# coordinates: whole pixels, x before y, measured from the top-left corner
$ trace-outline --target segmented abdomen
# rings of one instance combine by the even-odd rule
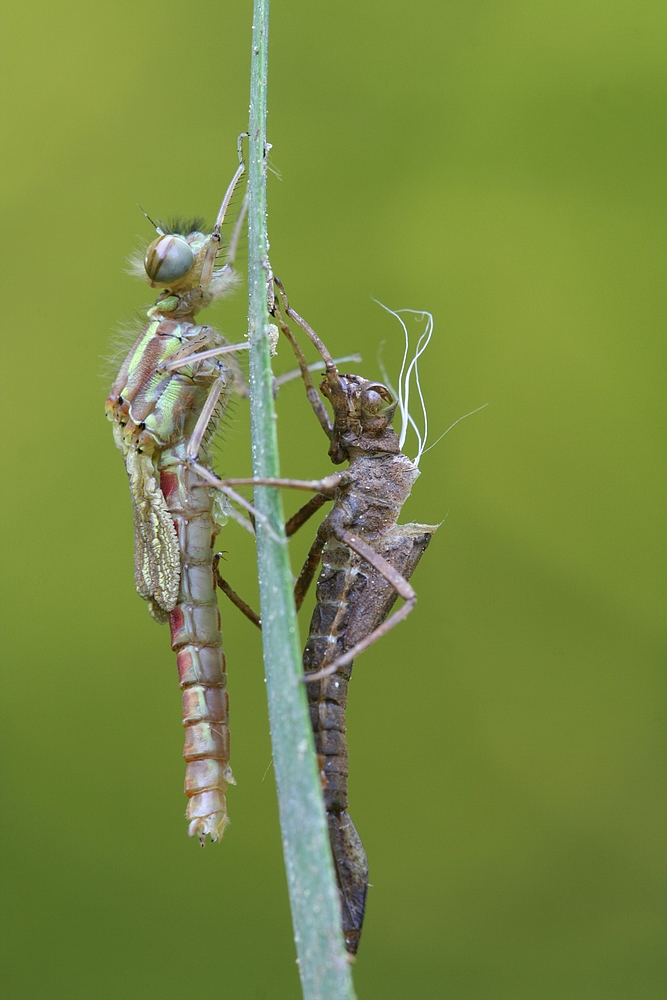
[[[362,843],[348,813],[348,757],[345,715],[348,685],[352,668],[350,664],[340,668],[330,676],[307,684],[309,706],[322,782],[323,794],[333,858],[341,898],[342,924],[346,948],[352,955],[357,952],[363,921],[368,883],[368,864]],[[322,567],[317,585],[317,603],[312,616],[309,636],[304,651],[303,664],[305,673],[314,672],[333,660],[353,644],[348,639],[349,597],[357,580],[359,559],[344,546],[329,543],[323,552]]]
[[[304,650],[303,663],[305,673],[315,672],[334,660],[367,636],[386,619],[397,598],[397,591],[381,574],[342,543],[330,539],[323,551],[321,570],[317,585],[317,603],[312,616],[309,636]],[[347,809],[347,753],[345,717],[348,684],[353,667],[350,663],[324,679],[306,684],[316,747],[322,767],[325,807],[334,810]],[[376,552],[384,557],[408,580],[436,529],[425,524],[393,525],[383,536],[370,541]]]
[[[346,947],[351,954],[357,953],[363,922],[368,884],[368,866],[364,848],[348,812],[348,757],[345,716],[348,686],[353,664],[347,664],[328,677],[307,683],[308,700],[322,781],[323,793],[333,857],[341,897],[342,923]],[[317,586],[317,600],[303,657],[304,673],[313,673],[332,662],[367,636],[385,620],[397,598],[396,590],[371,566],[342,543],[330,539],[322,554],[322,567]],[[372,540],[373,548],[387,559],[406,579],[410,577],[436,529],[432,526],[409,524],[391,526],[383,535]]]
[[[308,701],[318,757],[322,771],[323,790],[326,809],[346,809],[348,804],[347,792],[348,758],[345,717],[348,686],[352,668],[350,663],[330,676],[307,684]],[[331,662],[344,651],[347,603],[353,572],[351,553],[345,546],[328,544],[323,553],[322,567],[317,584],[317,602],[311,619],[310,632],[304,651],[303,664],[305,674],[318,671],[327,662]]]
[[[203,847],[207,833],[215,841],[221,837],[228,822],[225,793],[228,784],[234,781],[229,764],[229,723],[225,662],[212,563],[215,539],[219,529],[212,517],[210,491],[188,467],[178,448],[163,453],[160,460],[160,483],[169,509],[172,515],[181,553],[181,578],[177,605],[169,614],[172,647],[176,653],[183,704],[183,724],[186,730],[184,753],[186,764],[185,790],[189,800],[186,813],[191,837],[197,834]]]

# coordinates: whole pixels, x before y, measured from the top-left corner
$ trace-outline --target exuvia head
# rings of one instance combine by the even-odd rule
[[[389,389],[383,384],[365,379],[357,375],[330,372],[324,376],[320,387],[322,392],[332,403],[336,424],[340,427],[355,423],[365,430],[376,432],[383,430],[391,425],[397,405]]]
[[[334,424],[331,441],[330,454],[335,464],[350,459],[349,448],[359,448],[365,451],[395,452],[399,450],[397,436],[391,427],[397,404],[391,392],[385,385],[353,374],[340,374],[331,369],[323,378],[321,390],[331,403],[334,413]]]

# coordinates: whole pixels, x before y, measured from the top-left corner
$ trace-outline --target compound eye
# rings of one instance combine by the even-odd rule
[[[362,389],[360,418],[362,426],[369,431],[380,432],[391,425],[397,405],[388,389],[380,383],[374,383]]]
[[[182,237],[175,235],[162,235],[152,242],[147,250],[144,262],[146,272],[151,281],[167,285],[184,277],[190,270],[194,263],[194,255],[192,249]]]
[[[363,390],[362,395],[362,409],[366,412],[373,415],[379,415],[386,411],[394,402],[392,395],[382,384],[375,384]]]

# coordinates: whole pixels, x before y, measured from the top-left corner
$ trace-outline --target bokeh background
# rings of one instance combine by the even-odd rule
[[[399,325],[371,301],[432,311],[436,333],[422,369],[433,439],[458,417],[487,402],[424,457],[405,519],[443,523],[413,580],[421,598],[412,618],[356,663],[349,708],[352,813],[370,855],[372,887],[355,980],[360,999],[649,1000],[666,996],[664,375],[667,14],[659,0],[405,3],[388,0],[323,4],[275,0],[271,14],[269,219],[273,262],[296,304],[336,353],[362,351],[364,373],[378,378],[377,347],[395,374],[400,358]],[[299,996],[282,862],[258,634],[233,608],[223,606],[232,710],[232,823],[222,845],[201,851],[185,834],[180,694],[168,638],[133,591],[131,514],[125,475],[103,413],[117,328],[134,321],[151,293],[124,273],[126,255],[151,233],[136,203],[153,215],[215,213],[236,163],[235,139],[247,122],[251,3],[28,3],[4,12],[3,409],[2,947],[2,995],[8,998],[174,999],[194,994],[243,1000],[285,1000]],[[278,400],[283,471],[308,477],[329,472],[325,441],[296,382]],[[222,436],[216,467],[229,476],[249,471],[247,405],[239,400]],[[224,531],[228,578],[251,601],[255,596],[253,543],[233,524]],[[243,290],[207,315],[234,340],[246,329]],[[296,567],[312,536],[294,542]],[[277,370],[293,367],[284,349]]]

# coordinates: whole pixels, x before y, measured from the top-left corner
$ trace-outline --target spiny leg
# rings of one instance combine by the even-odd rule
[[[228,245],[227,258],[224,269],[231,269],[235,260],[242,229],[248,210],[248,193],[246,192]]]
[[[225,194],[209,243],[204,260],[200,282],[201,287],[206,288],[210,283],[215,265],[215,260],[221,244],[220,232],[224,219],[236,186],[245,171],[245,164],[243,160],[241,146],[239,142],[239,166]]]
[[[261,630],[261,619],[254,611],[231,587],[228,583],[221,575],[219,571],[219,563],[222,553],[216,553],[213,562],[213,570],[214,578],[218,587],[230,600],[254,625]]]
[[[190,467],[206,481],[246,509],[252,517],[260,521],[272,537],[282,545],[286,540],[276,534],[266,516],[258,511],[231,487],[238,485],[269,486],[299,489],[323,494],[325,499],[332,499],[333,495],[338,487],[347,483],[349,476],[347,472],[336,473],[319,480],[305,480],[274,478],[232,478],[225,480],[220,479],[202,465],[190,458],[190,446],[188,452]],[[301,522],[302,523],[320,506],[319,501],[316,507],[311,508]],[[254,534],[253,529],[248,521],[242,525]],[[301,512],[297,512],[294,519],[298,519]],[[310,507],[306,503],[304,511]],[[211,413],[215,406],[214,402]]]
[[[285,533],[288,538],[295,534],[311,516],[315,513],[327,502],[332,498],[319,493],[314,496],[293,515],[285,524]]]
[[[259,512],[247,501],[197,461],[203,440],[221,395],[228,386],[227,377],[221,374],[213,383],[188,443],[186,454],[189,466],[211,485],[218,489],[245,509],[255,518],[261,521],[275,540],[281,541],[273,530],[267,518]],[[253,525],[244,518],[240,517],[234,509],[230,508],[231,516],[254,536],[255,532]],[[229,345],[204,354],[210,356],[224,352]],[[182,358],[174,367],[180,367],[186,363]],[[237,345],[232,345],[231,349],[238,349]]]
[[[299,610],[315,575],[327,539],[319,532],[312,544],[305,561],[294,589],[294,595],[297,612]]]
[[[281,330],[290,343],[296,357],[305,386],[308,400],[327,436],[331,438],[333,427],[327,412],[313,383],[305,356],[283,317],[277,300],[274,300],[274,309],[273,314],[278,320]],[[279,288],[283,288],[278,279],[274,279]]]
[[[268,486],[280,488],[290,488],[324,494],[326,499],[332,499],[337,488],[350,482],[350,477],[346,470],[318,480],[306,480],[283,478],[231,478],[218,481],[212,485],[231,486],[245,485],[260,486]]]
[[[206,334],[189,342],[171,356],[169,360],[162,362],[155,371],[162,372],[171,372],[187,366],[192,362],[202,361],[222,355],[249,349],[249,342],[228,345],[224,345],[205,351],[197,351],[198,346],[207,340]]]
[[[337,430],[341,431],[338,425],[343,415],[345,420],[349,422],[349,415],[347,409],[347,395],[341,381],[336,364],[326,346],[317,334],[303,318],[290,307],[284,287],[278,278],[273,278],[277,287],[286,313],[303,330],[319,352],[325,363],[326,377],[328,384],[327,395],[334,411],[334,426],[327,432],[331,443],[329,453],[334,464],[339,464],[347,457],[345,449],[341,449],[341,444]]]
[[[299,610],[316,571],[324,544],[316,537],[294,589],[295,609]],[[218,553],[215,558],[214,565],[214,575],[219,588],[232,602],[238,608],[256,625],[261,629],[261,620],[259,616],[231,587],[228,582],[221,577],[218,564],[222,553]],[[285,525],[285,535],[289,538],[329,499],[321,494],[317,494],[294,515]]]
[[[294,369],[274,378],[274,384],[277,389],[291,381],[301,377],[301,369]],[[338,366],[345,363],[352,362],[362,362],[362,356],[357,353],[335,358],[334,363]],[[310,373],[324,370],[326,366],[325,361],[319,361],[307,365],[307,368]]]
[[[337,375],[337,370],[333,359],[325,345],[316,333],[304,319],[290,307],[286,292],[282,283],[278,278],[274,276],[274,281],[279,290],[285,311],[290,318],[300,326],[315,346],[326,364],[327,371],[330,370]]]
[[[213,384],[198,419],[187,446],[187,458],[190,463],[196,463],[202,443],[220,398],[223,393],[228,387],[226,375],[220,375]]]
[[[271,526],[267,518],[236,492],[232,487],[238,485],[267,486],[282,488],[291,488],[325,494],[325,499],[332,499],[336,489],[349,481],[348,472],[335,473],[330,476],[320,480],[305,480],[274,478],[232,478],[225,480],[221,480],[203,466],[191,460],[190,465],[207,482],[224,493],[247,510],[252,517],[260,521],[275,540],[282,544],[287,540],[283,537],[278,536]]]
[[[236,259],[236,255],[241,237],[241,232],[248,210],[248,194],[246,192],[241,203],[241,208],[237,217],[227,249],[227,259],[223,267],[217,272],[216,277],[221,278],[226,274],[232,274],[234,270],[234,262]],[[216,257],[219,252],[220,237],[218,232],[216,255]],[[209,284],[214,272],[211,269],[211,274],[207,282]],[[205,287],[202,275],[202,287]],[[212,263],[215,267],[215,256]],[[210,239],[213,240],[213,234]]]
[[[265,515],[257,510],[253,505],[229,486],[227,482],[238,482],[235,480],[223,481],[216,476],[207,468],[196,461],[190,460],[188,465],[206,482],[246,509],[252,518],[260,521],[272,538],[281,545],[286,541],[276,533]],[[243,517],[240,522],[254,536],[255,531],[251,522]],[[242,484],[247,484],[246,480],[241,480]],[[240,515],[236,515],[237,520]]]

